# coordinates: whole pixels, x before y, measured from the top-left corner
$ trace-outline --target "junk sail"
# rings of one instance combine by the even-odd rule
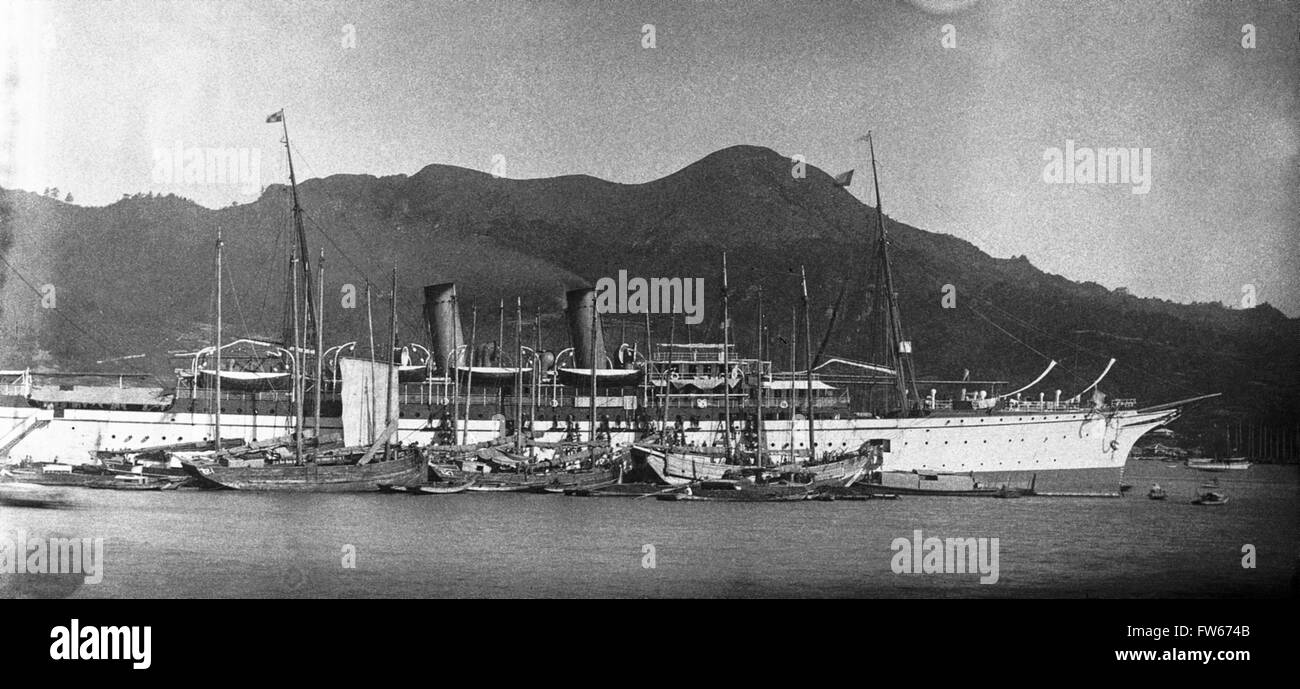
[[[350,358],[344,358],[339,361],[342,377],[343,440],[346,447],[370,446],[387,427],[399,418],[399,401],[398,368],[387,363]]]

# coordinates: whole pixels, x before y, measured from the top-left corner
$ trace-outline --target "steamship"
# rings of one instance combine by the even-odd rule
[[[1107,400],[1097,387],[1108,371],[1076,395],[1024,398],[1048,374],[1005,394],[991,381],[987,389],[921,395],[897,305],[877,182],[874,306],[883,345],[874,363],[838,359],[818,364],[805,355],[805,371],[776,372],[763,356],[744,358],[733,343],[651,343],[621,343],[609,353],[593,289],[574,289],[565,294],[570,347],[556,353],[524,344],[518,331],[510,353],[465,337],[455,283],[439,283],[424,288],[424,312],[431,341],[383,344],[399,371],[397,438],[400,443],[463,447],[519,434],[532,439],[534,449],[569,442],[602,442],[631,447],[639,467],[670,483],[719,476],[737,462],[765,464],[830,462],[869,451],[876,460],[870,481],[887,485],[928,482],[946,489],[1030,480],[1040,489],[1080,490],[1117,487],[1129,451],[1143,434],[1175,419],[1185,401],[1140,409],[1133,400]],[[301,336],[288,348],[276,342],[242,339],[190,352],[172,390],[139,387],[121,377],[116,385],[52,379],[25,370],[0,372],[0,460],[79,464],[103,455],[163,448],[182,456],[232,442],[251,442],[300,433],[320,438],[343,431],[339,357],[358,348],[352,341],[326,349],[308,299]],[[856,371],[854,381],[843,385],[833,372],[836,366]],[[299,266],[309,297],[311,273],[305,259]],[[310,423],[304,423],[302,408],[312,409]]]

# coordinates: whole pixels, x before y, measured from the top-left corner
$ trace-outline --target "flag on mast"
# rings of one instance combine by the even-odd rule
[[[273,123],[282,122],[283,118],[283,109],[282,109],[268,116],[266,120],[267,123]]]

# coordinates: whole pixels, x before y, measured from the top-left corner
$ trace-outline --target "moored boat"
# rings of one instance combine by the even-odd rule
[[[999,497],[999,493],[1003,492],[1003,487],[983,487],[967,489],[928,489],[889,485],[883,485],[876,483],[858,482],[848,488],[852,494],[865,495],[892,495],[962,497]]]
[[[30,466],[11,466],[5,470],[6,476],[0,476],[0,481],[20,482],[34,485],[51,486],[86,486],[102,479],[103,475],[98,467],[74,466],[66,464],[43,463]]]
[[[456,494],[465,492],[476,482],[472,480],[464,481],[445,481],[433,483],[407,484],[378,483],[378,487],[381,492],[401,492],[411,494]]]
[[[470,480],[461,482],[427,483],[416,485],[413,490],[422,494],[455,494],[465,492],[474,485],[475,481]]]
[[[90,483],[87,487],[99,489],[145,491],[157,491],[173,489],[189,479],[188,477],[174,478],[158,478],[146,476],[139,474],[116,474],[109,478]]]
[[[59,508],[71,505],[63,491],[44,485],[12,481],[0,484],[0,505],[11,507],[44,508]]]
[[[402,447],[392,453],[390,458],[377,461],[356,461],[344,464],[318,464],[310,461],[263,464],[259,466],[235,466],[223,465],[218,462],[185,460],[185,467],[206,486],[239,490],[310,492],[362,492],[379,490],[379,484],[400,485],[413,484],[422,480],[425,469],[425,458],[418,448]]]
[[[1205,472],[1219,472],[1233,470],[1245,470],[1251,468],[1251,463],[1244,457],[1235,457],[1222,459],[1210,458],[1190,458],[1186,460],[1186,466],[1192,469]]]
[[[564,494],[569,496],[588,497],[631,498],[638,498],[651,496],[666,491],[664,485],[648,483],[616,483],[606,486],[588,486],[565,489]]]
[[[819,489],[811,495],[809,499],[820,501],[858,501],[881,500],[897,500],[900,495],[896,492],[860,492],[856,486],[838,488],[832,487]]]
[[[1226,504],[1229,499],[1219,488],[1216,482],[1212,484],[1204,484],[1197,489],[1195,497],[1192,500],[1190,504],[1206,506],[1217,506]]]
[[[484,493],[495,492],[535,492],[545,487],[548,479],[544,478],[538,479],[502,480],[498,478],[475,480],[467,489],[471,492],[480,492]]]
[[[673,491],[661,493],[654,496],[657,500],[670,501],[718,501],[741,502],[787,502],[807,500],[813,493],[811,484],[784,483],[774,484],[757,484],[741,479],[722,479],[697,482]]]
[[[622,471],[617,467],[599,467],[591,470],[570,472],[554,472],[548,482],[534,491],[554,494],[564,494],[572,490],[604,488],[619,483]]]

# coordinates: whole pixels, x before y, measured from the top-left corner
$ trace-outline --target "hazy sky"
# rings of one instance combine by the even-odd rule
[[[996,257],[1024,254],[1044,270],[1166,299],[1241,303],[1244,285],[1293,316],[1300,315],[1300,202],[1300,8],[1289,2],[797,2],[375,2],[343,3],[91,2],[13,4],[0,0],[0,186],[71,192],[78,204],[101,205],[136,191],[176,192],[210,206],[251,201],[261,184],[283,181],[278,132],[264,117],[285,107],[303,179],[337,173],[410,174],[433,162],[489,170],[500,155],[508,178],[583,173],[629,184],[653,180],[730,144],[760,144],[834,172],[865,165],[865,148],[854,140],[868,129],[876,131],[887,212],[906,223],[966,238]],[[1152,179],[1147,194],[1133,194],[1134,184],[1048,184],[1044,152],[1069,140],[1078,148],[1149,148]],[[170,180],[154,159],[192,148],[235,148],[257,157],[258,167],[235,182]],[[851,191],[869,200],[863,175]],[[654,26],[654,48],[645,48],[647,23]]]

